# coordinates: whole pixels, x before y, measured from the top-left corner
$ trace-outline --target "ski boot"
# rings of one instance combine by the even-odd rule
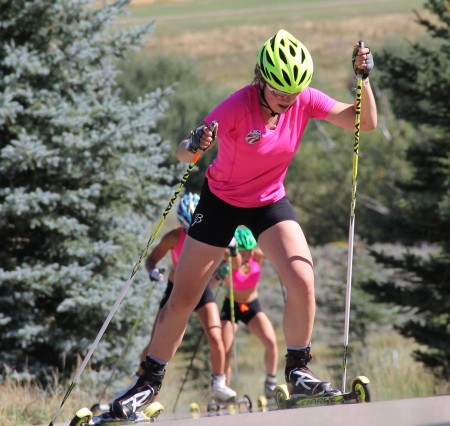
[[[226,385],[226,378],[225,374],[221,375],[214,375],[213,373],[211,383],[211,393],[213,398],[221,402],[225,402],[230,401],[236,399],[237,393]]]
[[[141,367],[143,370],[143,374],[137,378],[134,384],[117,396],[110,407],[110,415],[117,419],[127,419],[141,407],[149,404],[154,400],[160,389],[165,372],[165,365],[161,365],[148,357],[142,362]]]
[[[313,375],[313,373],[307,367],[308,362],[312,359],[310,352],[310,347],[300,350],[287,350],[286,361],[285,376],[289,392],[292,398],[307,397],[332,396],[341,394],[340,390],[333,389],[330,383],[322,381]]]

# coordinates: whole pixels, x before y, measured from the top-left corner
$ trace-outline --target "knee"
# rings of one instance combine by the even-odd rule
[[[314,298],[314,276],[311,272],[311,274],[306,274],[296,275],[289,280],[285,282],[288,297],[291,296],[305,298]]]
[[[269,351],[273,353],[276,352],[277,352],[277,342],[275,338],[269,338],[268,340],[267,338],[266,346]]]

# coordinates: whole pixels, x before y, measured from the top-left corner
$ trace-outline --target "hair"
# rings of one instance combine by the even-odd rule
[[[266,81],[262,75],[260,67],[258,64],[256,64],[254,70],[254,75],[253,79],[251,83],[253,85],[258,85],[261,83],[265,84],[266,82]]]

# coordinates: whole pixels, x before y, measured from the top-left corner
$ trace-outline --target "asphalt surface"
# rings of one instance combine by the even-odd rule
[[[367,403],[350,404],[281,410],[276,410],[265,412],[242,413],[230,415],[213,416],[209,417],[205,415],[199,419],[187,418],[174,418],[174,415],[162,413],[155,424],[172,424],[176,426],[291,426],[375,426],[450,426],[450,395],[441,396]],[[70,423],[58,423],[54,426],[68,426]]]

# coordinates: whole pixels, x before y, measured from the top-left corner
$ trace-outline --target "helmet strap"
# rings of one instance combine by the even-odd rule
[[[260,85],[260,102],[259,102],[262,107],[268,108],[271,112],[271,116],[274,117],[280,114],[276,112],[269,106],[264,93],[265,83],[264,84],[262,87]]]

